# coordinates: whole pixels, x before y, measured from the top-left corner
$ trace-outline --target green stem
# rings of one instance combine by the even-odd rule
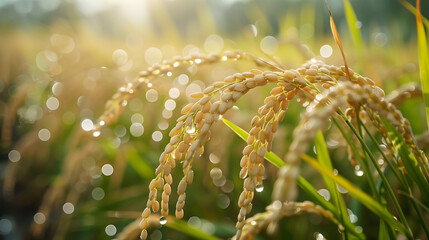
[[[349,145],[352,149],[358,161],[362,167],[366,177],[373,196],[377,198],[378,200],[378,192],[376,189],[375,181],[371,173],[368,165],[367,162],[362,160],[358,150],[348,134],[342,128],[338,121],[334,118],[332,118],[333,121],[338,128]]]
[[[380,177],[381,178],[389,196],[393,202],[394,205],[401,220],[405,226],[407,230],[406,235],[407,233],[407,238],[412,239],[413,239],[412,234],[410,230],[410,228],[408,224],[397,199],[395,196],[391,187],[387,180],[382,171],[379,167],[372,153],[364,141],[350,122],[343,115],[343,117],[347,124],[353,132],[358,139],[364,149],[368,155],[370,159],[377,171]]]
[[[376,147],[377,149],[381,154],[386,163],[388,164],[395,176],[403,187],[404,187],[405,190],[407,187],[407,186],[404,181],[401,177],[396,170],[396,168],[392,163],[387,157],[381,148],[379,144],[374,137],[369,131],[365,124],[359,119],[358,120],[360,124],[368,135]]]

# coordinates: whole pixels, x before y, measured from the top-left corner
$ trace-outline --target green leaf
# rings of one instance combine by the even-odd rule
[[[334,181],[324,174],[321,174],[326,184],[328,190],[334,201],[334,205],[335,205],[340,217],[339,219],[342,224],[346,226],[346,221],[347,222],[353,225],[350,220],[344,200],[341,194],[338,190],[336,183]],[[321,165],[330,170],[333,171],[331,160],[329,154],[322,132],[319,130],[316,135],[315,142],[317,153],[317,158]],[[346,230],[343,238],[350,238],[349,234]]]
[[[232,130],[239,136],[244,140],[247,141],[247,139],[249,135],[247,132],[231,122],[223,118],[221,120]],[[279,168],[286,164],[283,161],[273,153],[272,152],[268,152],[266,155],[266,159]],[[268,154],[268,159],[267,157]]]
[[[147,161],[142,158],[134,147],[128,147],[126,151],[126,158],[132,168],[144,179],[149,179],[154,177],[154,171],[151,166],[147,163]]]
[[[166,226],[170,228],[181,232],[186,234],[188,236],[192,237],[196,239],[213,240],[219,240],[221,239],[217,237],[209,234],[197,228],[190,225],[186,222],[181,220],[179,220],[173,217],[169,218],[166,224]]]
[[[319,164],[316,160],[311,157],[304,154],[300,156],[302,159],[311,165],[317,170],[330,178],[347,190],[350,195],[355,198],[373,212],[389,224],[395,228],[401,233],[411,238],[408,233],[406,229],[401,223],[394,219],[393,215],[392,215],[381,205],[379,203],[364,192],[359,189],[343,177],[338,175],[334,175],[333,171],[327,169]]]
[[[417,14],[416,9],[413,5],[408,2],[404,0],[398,0],[405,8],[415,15]],[[429,29],[429,20],[423,16],[422,17],[423,22],[427,29],[428,27]]]
[[[363,43],[361,34],[360,30],[357,26],[358,21],[352,6],[348,0],[344,0],[344,9],[346,18],[350,32],[353,42],[356,48],[356,52],[360,54],[362,51],[362,47]]]
[[[429,128],[429,55],[425,30],[423,25],[421,12],[420,11],[420,0],[417,0],[416,5],[417,3],[416,10],[417,34],[418,45],[419,53],[419,57],[420,77],[422,85],[423,94],[424,100],[426,107],[426,119]]]

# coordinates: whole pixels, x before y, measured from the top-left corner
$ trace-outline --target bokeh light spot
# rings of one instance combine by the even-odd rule
[[[155,131],[154,133],[153,131],[152,138],[155,142],[158,142],[162,140],[163,136],[163,134],[159,131]]]
[[[263,38],[260,43],[260,47],[262,51],[268,54],[274,54],[278,48],[278,41],[275,37],[271,36],[267,36]]]
[[[144,132],[144,128],[142,124],[135,122],[137,123],[133,123],[130,127],[130,131],[131,135],[135,136],[133,137],[138,137],[142,136]]]
[[[38,136],[41,141],[48,141],[50,139],[51,135],[50,131],[47,129],[42,129],[38,132]]]
[[[8,157],[11,162],[18,162],[20,160],[21,156],[20,152],[16,150],[12,150],[8,153]]]
[[[146,98],[148,102],[156,102],[158,99],[158,93],[155,89],[151,89],[147,91],[146,94]]]
[[[69,202],[65,202],[67,203],[64,203],[63,208],[62,206],[64,213],[68,214],[72,214],[74,212],[75,208],[73,204]]]
[[[329,45],[323,45],[320,49],[320,55],[325,58],[329,58],[332,55],[333,51],[332,47]]]
[[[114,171],[114,169],[112,165],[110,164],[104,164],[101,169],[101,170],[103,174],[103,175],[108,176],[112,175]]]

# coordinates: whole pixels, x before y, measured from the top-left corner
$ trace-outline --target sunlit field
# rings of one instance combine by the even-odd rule
[[[429,203],[429,63],[427,34],[429,7],[428,1],[384,1],[331,0],[327,1],[165,0],[68,0],[5,0],[0,2],[0,211],[0,239],[318,239],[429,239]]]

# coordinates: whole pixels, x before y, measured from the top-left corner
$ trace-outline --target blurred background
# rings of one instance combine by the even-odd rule
[[[153,89],[131,100],[119,120],[93,136],[90,131],[104,110],[104,105],[121,85],[135,80],[139,72],[162,60],[199,53],[206,54],[238,49],[278,62],[286,69],[298,67],[314,55],[330,64],[343,65],[341,55],[333,40],[329,25],[329,15],[324,0],[278,0],[274,1],[250,0],[90,0],[0,0],[0,120],[1,124],[0,171],[0,239],[112,239],[144,209],[147,198],[147,188],[158,162],[158,157],[169,140],[168,133],[191,94],[230,74],[255,68],[251,62],[236,62],[186,68],[155,80]],[[350,0],[359,21],[355,24],[361,30],[363,46],[358,48],[351,38],[345,19],[343,0],[329,0],[329,4],[341,36],[349,66],[358,72],[373,79],[389,93],[408,82],[418,82],[415,16],[396,0]],[[245,144],[219,122],[201,160],[195,164],[195,183],[188,187],[184,221],[204,231],[224,239],[232,236],[238,211],[237,201],[243,182],[238,178],[240,153]],[[283,220],[287,226],[278,236],[287,235],[295,239],[317,239],[319,233],[328,238],[338,239],[339,235],[335,225],[321,217],[304,215]],[[238,102],[238,108],[227,114],[226,118],[249,130],[250,121],[269,92],[269,87],[258,90]],[[280,127],[273,149],[280,156],[284,156],[302,108],[297,104],[290,107],[287,119]],[[410,119],[415,132],[420,135],[425,128],[422,101],[417,98],[401,106],[405,116]],[[267,165],[268,171],[264,191],[256,195],[253,214],[262,211],[270,202],[271,189],[276,170]],[[351,211],[369,239],[377,236],[372,222],[359,222],[360,216],[372,214],[357,204]],[[190,239],[185,234],[163,227],[149,231],[150,239]],[[327,141],[335,153],[334,161],[339,163],[347,160],[343,146],[334,133]],[[322,190],[324,186],[316,180],[321,178],[310,168],[304,166],[303,175]],[[354,170],[349,163],[336,165],[340,172],[353,174]],[[223,173],[220,179],[211,179],[209,171],[218,167]],[[429,16],[429,1],[422,1],[422,16]],[[176,184],[182,173],[177,168],[174,174]],[[298,199],[307,199],[303,193]],[[177,198],[173,193],[171,203]],[[259,239],[268,237],[262,233]]]

